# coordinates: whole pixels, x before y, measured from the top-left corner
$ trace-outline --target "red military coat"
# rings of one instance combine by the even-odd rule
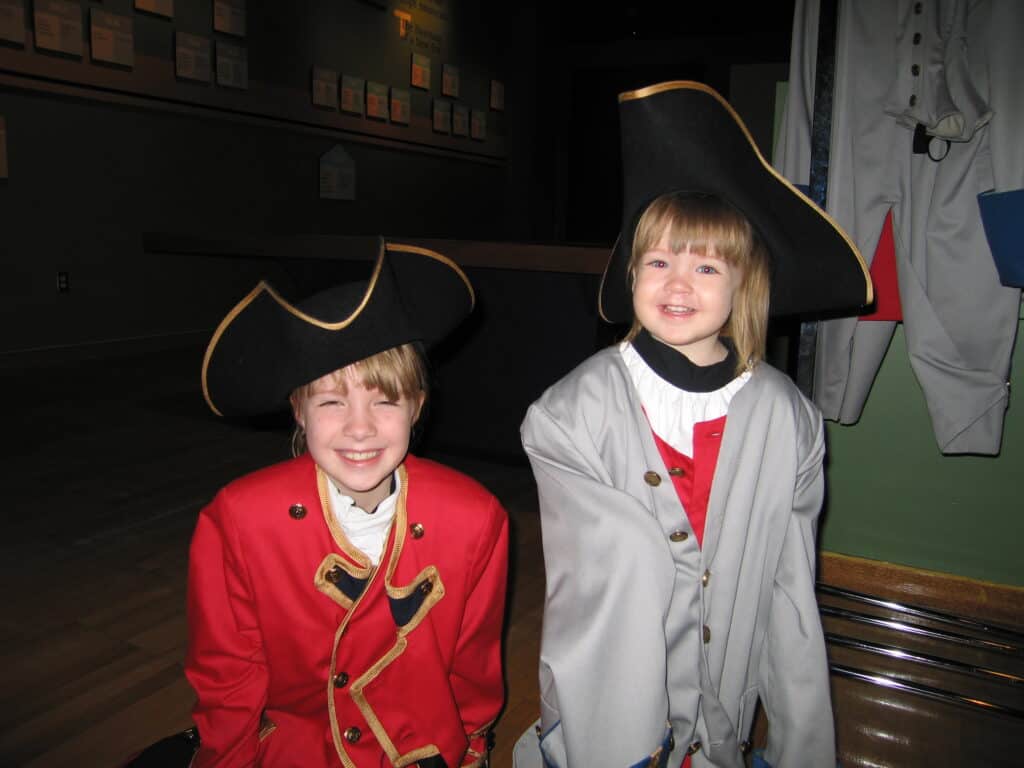
[[[484,756],[487,733],[503,702],[500,644],[507,569],[507,517],[499,502],[476,482],[442,465],[409,456],[401,467],[401,490],[385,550],[377,568],[348,541],[327,504],[327,480],[309,456],[304,456],[253,473],[230,484],[201,512],[191,546],[188,591],[189,643],[185,672],[199,698],[193,714],[203,743],[193,765],[339,766],[477,765]]]

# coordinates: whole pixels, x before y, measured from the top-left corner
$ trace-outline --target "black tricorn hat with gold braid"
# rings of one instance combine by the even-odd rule
[[[872,286],[863,258],[846,233],[829,216],[776,171],[764,160],[739,116],[720,94],[705,84],[673,80],[619,95],[623,182],[623,215],[619,235],[602,280],[598,304],[603,319],[617,323],[633,319],[631,284],[627,273],[636,226],[645,208],[660,195],[672,192],[712,194],[732,205],[747,217],[769,251],[772,266],[770,308],[772,316],[854,311],[872,301]]]
[[[382,241],[369,279],[336,285],[292,305],[265,282],[261,282],[229,312],[214,333],[206,351],[202,371],[203,392],[209,407],[218,415],[245,419],[270,415],[286,410],[291,391],[324,375],[395,346],[416,341],[429,345],[446,336],[471,310],[475,302],[472,286],[463,271],[447,257],[420,247]]]

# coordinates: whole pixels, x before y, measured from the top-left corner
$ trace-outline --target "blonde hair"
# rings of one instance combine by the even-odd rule
[[[354,379],[367,389],[377,389],[393,401],[402,397],[412,399],[422,396],[425,400],[428,390],[428,378],[425,360],[415,344],[408,343],[390,348],[364,359],[338,369],[294,389],[289,398],[293,411],[298,411],[306,400],[316,391],[316,384],[324,379],[330,379],[331,388],[346,393],[349,381]],[[297,456],[306,450],[305,431],[297,423],[291,442],[293,456]]]
[[[673,192],[657,197],[645,210],[637,223],[628,269],[631,285],[635,284],[637,270],[643,254],[654,248],[667,230],[670,250],[678,252],[687,248],[701,255],[709,251],[740,272],[740,281],[735,291],[731,313],[719,334],[732,340],[737,352],[737,375],[745,370],[754,368],[764,358],[767,332],[770,288],[770,268],[767,251],[745,216],[720,198],[710,195]],[[626,340],[634,339],[642,328],[635,318]]]

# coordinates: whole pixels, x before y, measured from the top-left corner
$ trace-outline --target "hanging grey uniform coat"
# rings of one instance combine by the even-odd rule
[[[893,211],[898,283],[910,363],[923,391],[939,449],[945,454],[999,454],[1009,394],[1008,375],[1018,324],[1021,290],[1001,285],[982,224],[977,195],[1024,188],[1024,143],[1020,137],[1024,107],[1018,75],[1024,65],[1024,4],[1016,0],[859,0],[839,3],[827,199],[827,209],[867,257],[874,253],[887,212]],[[840,318],[819,325],[813,397],[826,418],[848,425],[858,421],[895,329],[895,322]],[[774,158],[776,168],[797,184],[808,182],[819,0],[796,0],[789,91]],[[917,123],[951,143],[941,162],[912,152],[912,133]]]
[[[666,765],[678,767],[691,743],[701,741],[692,765],[742,767],[742,752],[760,695],[771,724],[766,758],[773,766],[835,766],[834,737],[824,642],[814,591],[816,522],[823,500],[823,428],[820,414],[782,373],[762,363],[731,401],[711,491],[702,550],[667,473],[618,348],[599,352],[549,389],[529,410],[521,433],[538,484],[547,583],[540,666],[542,749],[547,762],[562,768],[622,768],[653,754],[665,739],[666,720],[673,729],[675,748]]]

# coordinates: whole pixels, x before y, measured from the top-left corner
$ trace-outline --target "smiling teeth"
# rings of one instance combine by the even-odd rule
[[[664,310],[675,313],[685,313],[692,312],[693,308],[684,306],[668,305],[664,305]]]
[[[379,451],[362,451],[360,452],[345,452],[344,454],[345,458],[356,461],[367,460],[376,457],[379,453]]]

